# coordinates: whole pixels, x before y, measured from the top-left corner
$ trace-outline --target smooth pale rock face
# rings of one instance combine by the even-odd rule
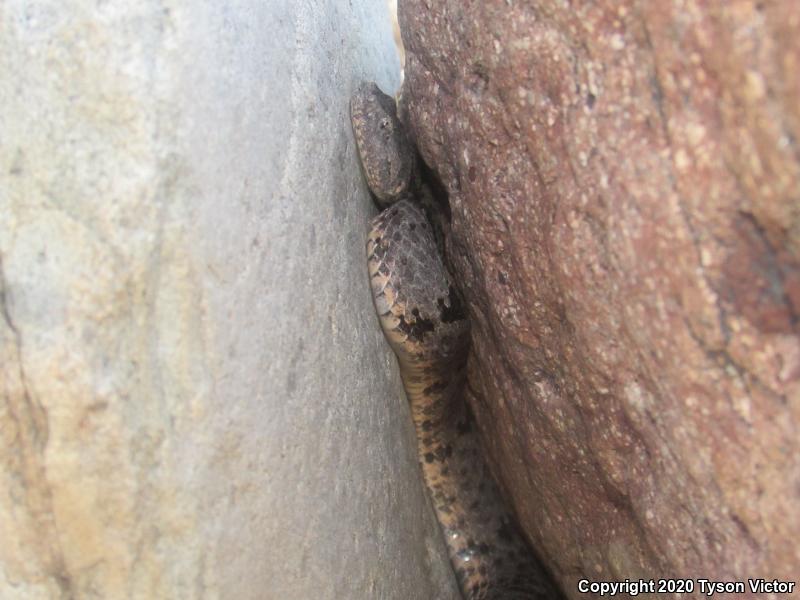
[[[534,2],[401,1],[400,24],[406,47],[405,116],[425,158],[448,190],[452,214],[448,252],[470,308],[474,345],[469,374],[473,405],[495,467],[529,536],[571,597],[580,598],[577,581],[680,576],[732,581],[754,577],[795,579],[800,571],[800,249],[800,21],[796,2]]]
[[[374,211],[357,165],[347,111],[348,96],[360,78],[376,79],[386,90],[396,88],[398,67],[386,6],[372,1],[305,3],[285,1],[55,2],[11,0],[0,7],[0,490],[0,595],[4,600],[66,598],[235,598],[240,599],[455,598],[452,576],[419,477],[409,416],[392,356],[380,333],[369,296],[364,255],[365,224]]]

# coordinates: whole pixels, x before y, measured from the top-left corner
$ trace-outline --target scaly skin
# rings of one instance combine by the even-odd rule
[[[374,84],[363,84],[351,99],[351,118],[359,152],[370,189],[386,208],[373,222],[367,243],[368,268],[375,307],[385,336],[397,356],[416,431],[420,465],[462,594],[468,600],[501,600],[559,598],[548,577],[534,557],[515,524],[485,463],[478,436],[463,397],[466,361],[469,348],[469,322],[453,281],[444,265],[431,224],[415,200],[422,193],[415,178],[417,157],[395,114],[395,101],[381,92]]]

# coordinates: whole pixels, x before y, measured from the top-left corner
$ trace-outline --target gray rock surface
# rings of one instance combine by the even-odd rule
[[[56,2],[11,0],[0,5],[0,419],[0,595],[7,600],[51,598],[209,598],[266,599],[453,598],[456,592],[417,470],[411,426],[392,357],[372,313],[362,252],[366,223],[373,209],[358,169],[346,112],[349,93],[360,78],[376,79],[386,90],[396,87],[398,69],[385,5],[368,1],[322,2],[312,11],[306,3],[283,1]]]

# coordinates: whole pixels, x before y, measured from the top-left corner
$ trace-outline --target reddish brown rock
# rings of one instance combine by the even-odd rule
[[[800,573],[800,215],[800,19],[796,2],[634,2],[406,0],[399,9],[407,56],[403,114],[428,164],[438,173],[449,194],[452,216],[448,255],[468,299],[474,323],[470,397],[497,472],[531,540],[571,596],[578,599],[577,579],[609,580],[640,577],[791,578]]]

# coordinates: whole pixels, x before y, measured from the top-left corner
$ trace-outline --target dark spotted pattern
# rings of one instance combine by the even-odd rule
[[[469,345],[469,327],[464,306],[442,260],[437,235],[414,196],[425,191],[415,189],[416,156],[396,117],[394,101],[371,84],[361,86],[351,101],[351,116],[361,159],[370,189],[383,204],[392,204],[373,221],[367,244],[368,267],[373,298],[383,331],[398,359],[417,434],[419,458],[425,480],[462,594],[468,600],[499,600],[560,598],[546,575],[533,556],[503,502],[481,452],[479,439],[463,397],[466,361]],[[408,179],[399,182],[401,172]]]

